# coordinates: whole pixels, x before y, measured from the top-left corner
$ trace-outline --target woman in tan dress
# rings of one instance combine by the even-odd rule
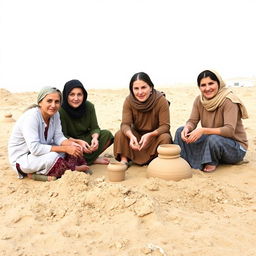
[[[133,75],[131,79],[129,88],[131,93],[126,98],[123,105],[122,121],[120,129],[115,135],[114,144],[114,154],[116,159],[129,166],[131,162],[141,165],[147,164],[157,156],[157,147],[161,144],[168,144],[172,142],[172,138],[170,132],[170,126],[169,103],[161,92],[154,89],[154,85],[148,75],[142,71]]]

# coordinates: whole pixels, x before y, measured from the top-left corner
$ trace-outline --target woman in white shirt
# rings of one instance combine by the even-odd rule
[[[44,87],[39,93],[37,99],[37,104],[32,106],[22,114],[15,125],[9,140],[8,149],[9,159],[12,166],[20,178],[22,178],[26,175],[31,178],[43,180],[53,180],[62,176],[67,169],[89,172],[89,168],[82,156],[82,149],[80,145],[67,139],[62,133],[61,124],[58,111],[60,107],[62,99],[61,92],[57,89],[53,87]]]

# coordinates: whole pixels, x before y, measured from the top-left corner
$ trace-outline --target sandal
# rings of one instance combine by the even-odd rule
[[[28,177],[34,180],[39,181],[54,181],[58,179],[54,176],[50,176],[38,174],[28,174]]]
[[[236,163],[234,164],[236,165],[240,165],[249,163],[249,160],[245,159],[244,159]]]
[[[86,174],[92,175],[93,173],[93,171],[89,169],[83,172]]]
[[[131,160],[127,162],[126,161],[122,161],[119,163],[122,163],[126,165],[127,166],[127,170],[133,163]]]

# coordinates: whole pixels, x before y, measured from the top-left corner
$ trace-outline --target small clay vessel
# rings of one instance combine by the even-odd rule
[[[12,114],[5,114],[4,117],[3,121],[6,122],[14,122],[16,121],[12,118]]]
[[[147,168],[147,177],[156,177],[161,178],[165,180],[171,180],[178,181],[182,179],[191,178],[192,176],[192,170],[190,166],[187,162],[187,161],[180,157],[180,154],[181,150],[179,145],[173,144],[163,144],[158,146],[157,151],[158,153],[158,157],[152,160],[149,164]]]
[[[112,162],[107,165],[108,174],[109,181],[115,182],[119,182],[124,180],[125,178],[125,172],[127,168],[128,167],[124,164],[119,162]]]

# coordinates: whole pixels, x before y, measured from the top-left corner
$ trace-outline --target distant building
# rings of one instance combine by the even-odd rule
[[[227,81],[226,83],[228,87],[251,87],[256,86],[256,79],[243,78],[239,78],[235,79],[236,78],[228,80]]]

